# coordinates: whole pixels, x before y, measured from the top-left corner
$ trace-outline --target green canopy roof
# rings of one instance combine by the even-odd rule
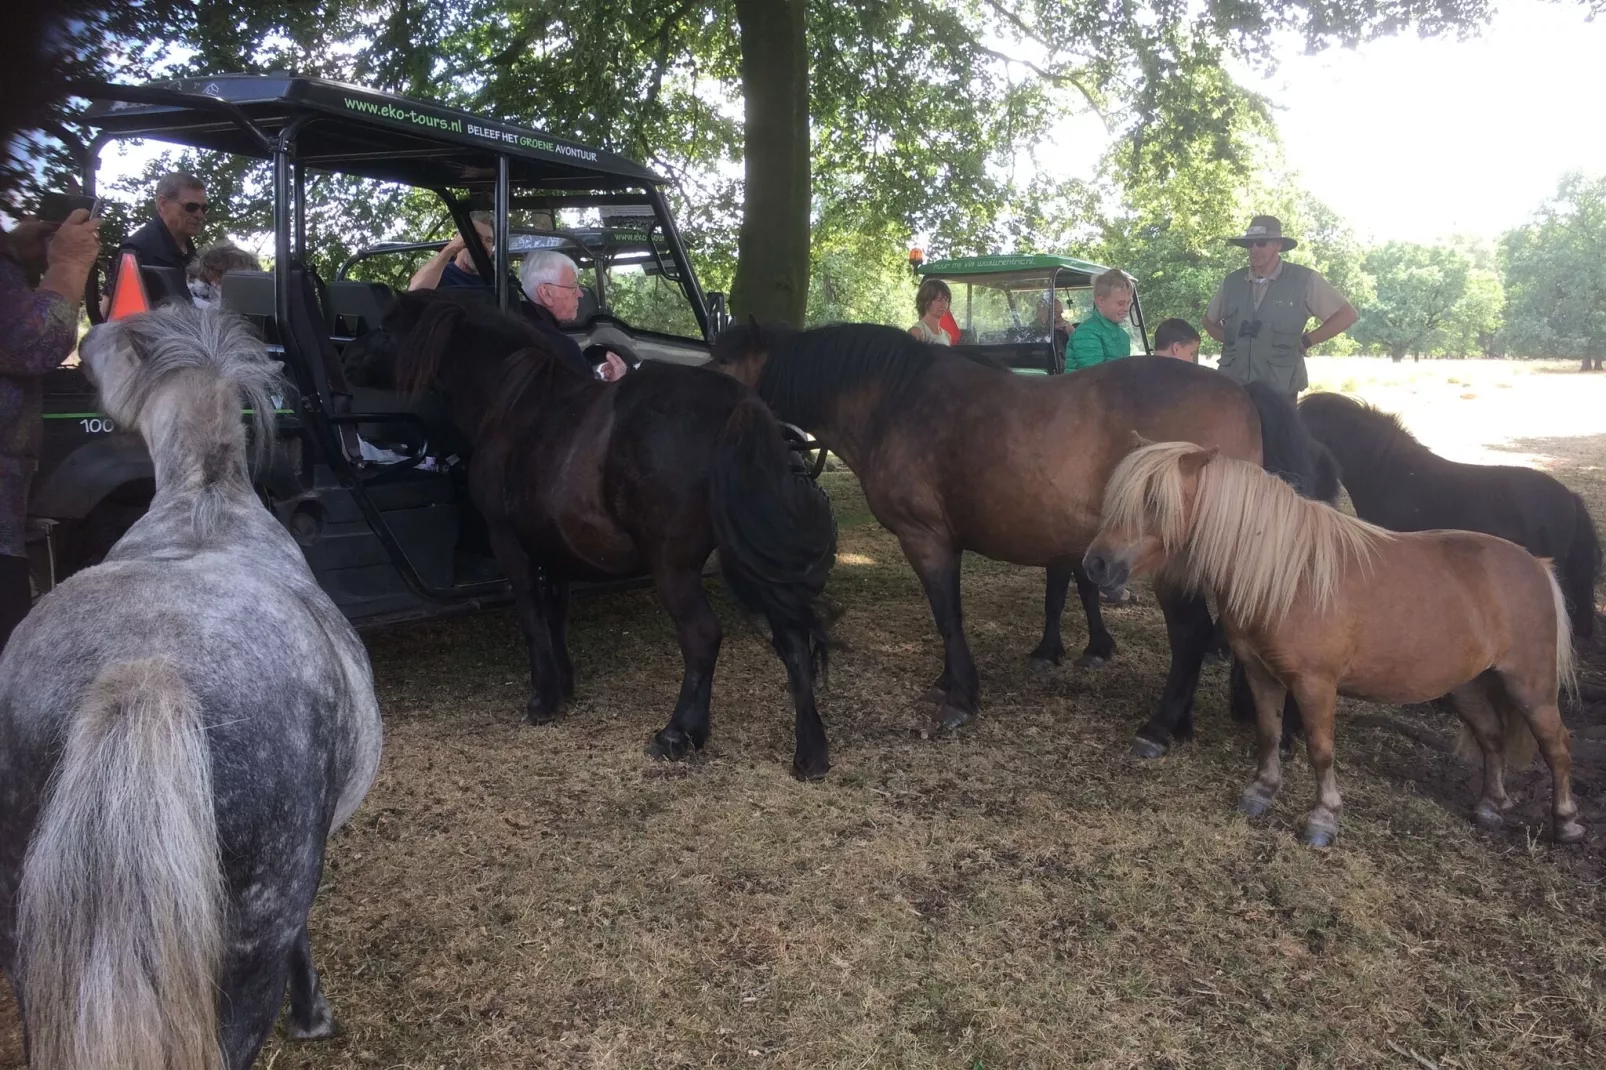
[[[1012,289],[1038,288],[1046,289],[1052,278],[1059,287],[1090,287],[1094,277],[1109,269],[1104,266],[1076,258],[1041,254],[1028,255],[994,255],[945,259],[923,264],[917,269],[920,275],[938,277],[948,281]]]

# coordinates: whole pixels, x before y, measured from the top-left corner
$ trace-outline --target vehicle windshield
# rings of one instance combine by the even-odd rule
[[[1051,290],[1045,286],[1025,287],[991,286],[978,283],[954,284],[953,314],[961,329],[961,344],[990,345],[1052,342],[1056,325],[1063,331],[1088,319],[1094,312],[1091,287],[1061,287]],[[1121,325],[1141,348],[1141,342],[1132,316]]]
[[[579,283],[588,293],[582,300],[581,319],[600,313],[612,315],[633,328],[699,341],[703,333],[677,270],[670,247],[649,206],[627,206],[606,209],[561,209],[557,211],[516,211],[510,214],[508,256],[515,280],[525,257],[536,250],[552,249],[564,253],[579,266]],[[403,289],[410,274],[425,263],[443,243],[438,234],[452,229],[448,219],[444,228],[438,227],[431,247],[410,247],[391,250],[376,245],[348,268],[348,278],[385,282]]]

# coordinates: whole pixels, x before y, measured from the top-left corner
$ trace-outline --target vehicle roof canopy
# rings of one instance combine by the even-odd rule
[[[96,100],[82,118],[87,124],[116,135],[146,137],[251,157],[268,158],[267,148],[232,116],[243,115],[271,138],[295,119],[307,118],[295,138],[297,158],[306,166],[427,188],[463,188],[482,192],[495,190],[498,154],[508,156],[511,186],[551,189],[621,188],[663,184],[664,178],[624,157],[529,129],[445,107],[333,81],[287,75],[230,75],[114,87],[136,98],[145,89],[148,102]],[[223,104],[204,108],[199,101],[161,100],[163,90],[211,98]]]
[[[1052,279],[1062,288],[1091,288],[1094,277],[1109,269],[1103,266],[1076,258],[1042,254],[994,255],[945,259],[923,264],[917,270],[920,275],[937,277],[949,282],[967,283],[1004,289],[1047,289]]]

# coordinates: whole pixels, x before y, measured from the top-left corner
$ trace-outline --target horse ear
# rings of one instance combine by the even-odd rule
[[[1153,442],[1134,429],[1131,433],[1132,444],[1134,448],[1141,448],[1153,444]]]
[[[1202,449],[1185,454],[1180,459],[1180,465],[1184,475],[1194,475],[1218,455],[1219,447],[1213,446],[1206,449]]]

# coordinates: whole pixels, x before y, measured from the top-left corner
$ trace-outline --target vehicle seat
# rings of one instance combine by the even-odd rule
[[[379,283],[345,280],[328,284],[329,310],[333,325],[333,335],[344,338],[354,338],[379,328],[385,316],[393,306],[395,298],[390,286]]]
[[[152,308],[169,301],[180,301],[193,304],[193,296],[189,291],[185,272],[179,268],[151,266],[141,265],[140,273]]]
[[[222,303],[224,307],[242,316],[258,330],[266,344],[275,345],[281,343],[277,326],[273,275],[269,272],[257,271],[231,271],[223,276],[221,284]]]

